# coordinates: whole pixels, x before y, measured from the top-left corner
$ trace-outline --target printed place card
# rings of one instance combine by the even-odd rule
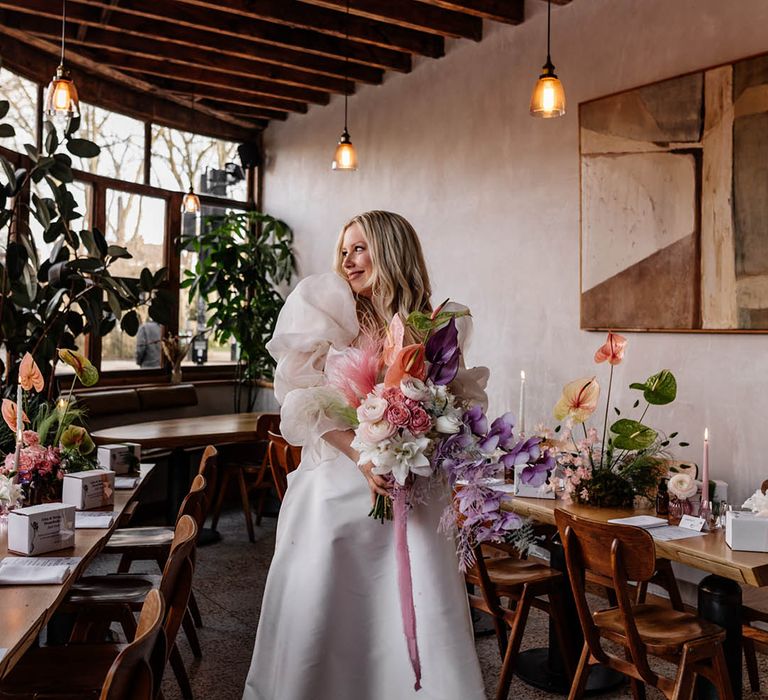
[[[705,519],[688,515],[683,515],[679,523],[679,527],[697,532],[701,532],[705,525]]]

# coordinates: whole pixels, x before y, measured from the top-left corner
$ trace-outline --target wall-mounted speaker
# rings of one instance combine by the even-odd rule
[[[251,142],[242,144],[237,148],[243,169],[247,169],[253,167],[260,167],[262,163],[262,157],[259,145],[256,143]]]

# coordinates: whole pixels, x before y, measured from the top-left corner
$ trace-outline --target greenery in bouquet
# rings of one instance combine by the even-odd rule
[[[672,432],[668,436],[644,423],[649,408],[673,403],[677,393],[677,382],[671,371],[665,368],[642,382],[630,383],[629,388],[642,393],[642,399],[635,400],[631,410],[641,412],[638,417],[624,417],[619,407],[612,407],[618,419],[609,426],[608,422],[614,367],[622,362],[627,340],[618,334],[608,333],[607,341],[596,351],[594,359],[596,363],[609,362],[610,370],[602,434],[594,427],[587,427],[586,422],[598,408],[600,387],[596,376],[581,378],[566,385],[554,411],[554,417],[565,423],[556,427],[556,434],[564,427],[558,439],[547,436],[561,468],[566,498],[585,504],[608,507],[631,506],[636,496],[651,497],[657,488],[660,477],[666,472],[665,463],[669,456],[668,447],[678,433]],[[689,443],[679,442],[684,448]],[[584,433],[581,438],[578,425]]]
[[[84,414],[75,404],[72,391],[77,380],[87,387],[98,381],[98,372],[88,360],[78,353],[68,350],[59,350],[59,359],[72,367],[75,373],[68,396],[62,398],[54,405],[41,397],[45,384],[43,376],[30,353],[25,355],[18,369],[19,382],[16,401],[2,399],[3,422],[0,426],[0,444],[6,454],[0,465],[0,475],[22,490],[25,502],[34,503],[57,499],[59,492],[59,485],[65,473],[96,468],[95,446],[85,427],[79,425]]]

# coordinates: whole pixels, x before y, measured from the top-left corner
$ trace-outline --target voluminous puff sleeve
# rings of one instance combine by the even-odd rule
[[[489,369],[482,366],[467,368],[465,362],[465,355],[471,340],[473,328],[473,321],[469,314],[456,318],[456,325],[459,343],[462,353],[460,366],[457,374],[450,387],[454,394],[472,403],[480,403],[485,411],[488,405],[488,399],[485,391],[489,377]],[[466,306],[453,302],[446,305],[444,310],[457,312],[467,310]]]
[[[268,350],[277,363],[274,381],[275,396],[281,405],[281,433],[291,444],[304,446],[307,460],[302,459],[302,467],[314,466],[337,455],[338,451],[322,439],[322,435],[332,430],[345,429],[349,426],[338,413],[338,398],[336,393],[326,386],[325,365],[330,348],[340,351],[352,344],[359,332],[355,301],[348,284],[333,272],[308,277],[301,281],[288,297],[280,313],[273,336],[267,345]]]

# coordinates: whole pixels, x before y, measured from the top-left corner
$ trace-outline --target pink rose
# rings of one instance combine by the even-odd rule
[[[371,445],[375,445],[392,436],[397,431],[397,427],[393,425],[385,420],[381,420],[376,422],[370,422],[364,421],[359,424],[356,433],[360,440]]]
[[[403,402],[407,408],[408,408],[412,411],[417,408],[420,408],[421,405],[419,401],[406,397]]]
[[[398,427],[404,428],[408,426],[411,420],[411,413],[404,403],[397,402],[399,403],[390,403],[386,413],[386,418],[388,422]]]
[[[382,393],[382,397],[390,403],[403,403],[405,396],[399,388],[395,387],[390,387],[385,389]]]
[[[432,422],[428,413],[420,407],[418,407],[412,410],[411,419],[409,428],[411,432],[417,435],[426,433],[431,428]]]
[[[22,434],[23,442],[27,445],[31,446],[34,445],[38,445],[40,441],[38,433],[32,430],[25,430]]]

